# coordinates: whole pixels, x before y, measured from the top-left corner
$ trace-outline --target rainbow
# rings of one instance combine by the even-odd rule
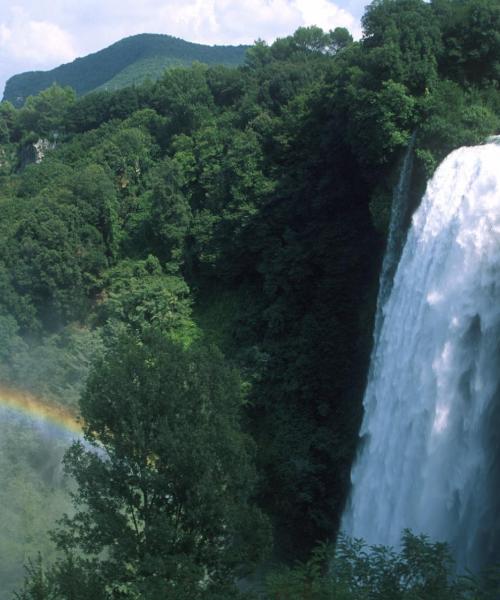
[[[25,415],[31,419],[44,422],[50,424],[67,432],[74,436],[80,437],[82,433],[82,426],[76,414],[67,408],[52,403],[46,399],[38,397],[24,391],[11,389],[7,387],[0,385],[0,408],[4,408]]]

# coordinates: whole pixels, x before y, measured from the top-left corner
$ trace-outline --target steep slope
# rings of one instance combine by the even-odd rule
[[[115,76],[95,89],[100,90],[114,91],[132,85],[139,85],[147,79],[155,81],[161,76],[165,69],[175,67],[190,66],[193,62],[185,59],[173,58],[166,56],[155,56],[138,60],[126,67]]]
[[[222,64],[235,67],[243,62],[246,46],[210,46],[188,42],[168,35],[152,34],[141,34],[122,39],[105,49],[60,66],[50,71],[37,71],[21,73],[12,77],[7,81],[3,99],[20,106],[29,95],[33,95],[55,83],[71,86],[79,96],[100,87],[106,88],[107,81],[113,80],[112,89],[134,83],[141,82],[148,77],[157,78],[160,72],[157,65],[188,65],[195,61],[211,64]],[[115,79],[123,70],[127,70],[128,76]]]

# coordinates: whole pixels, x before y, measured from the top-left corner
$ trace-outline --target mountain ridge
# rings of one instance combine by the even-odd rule
[[[247,46],[242,45],[236,46],[211,46],[187,41],[165,34],[142,33],[124,38],[103,49],[47,71],[28,71],[12,76],[6,83],[3,99],[11,102],[16,106],[21,106],[28,96],[36,94],[54,83],[72,87],[79,96],[105,86],[107,82],[113,79],[126,69],[130,70],[135,63],[147,64],[147,59],[160,58],[170,61],[176,65],[189,65],[196,61],[208,64],[220,64],[228,66],[237,66],[243,63]],[[131,77],[132,82],[144,80],[148,77],[158,78],[158,71],[140,71]]]

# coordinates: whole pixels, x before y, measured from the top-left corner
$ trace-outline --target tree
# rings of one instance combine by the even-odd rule
[[[141,337],[121,336],[95,366],[81,400],[85,442],[75,442],[65,456],[65,467],[76,483],[75,516],[63,518],[61,529],[54,534],[58,547],[66,553],[66,562],[59,563],[57,581],[77,565],[82,573],[82,585],[94,585],[98,580],[111,598],[118,590],[126,597],[155,598],[198,598],[231,586],[243,565],[249,567],[257,561],[267,540],[266,520],[250,501],[255,475],[251,461],[252,443],[239,429],[239,413],[242,401],[239,381],[234,371],[225,365],[219,352],[214,348],[195,346],[185,350],[150,330]]]
[[[330,52],[334,54],[348,46],[353,43],[353,39],[351,34],[346,28],[342,27],[337,27],[329,33],[330,39]]]
[[[437,81],[437,57],[441,51],[441,37],[438,23],[433,14],[431,6],[422,0],[374,0],[367,9],[362,19],[364,33],[363,42],[366,63],[365,68],[370,74],[373,86],[390,79],[405,84],[412,93],[422,94]]]
[[[464,91],[457,83],[447,80],[439,82],[435,89],[420,102],[420,109],[422,116],[422,122],[419,128],[417,156],[424,166],[427,177],[432,176],[434,170],[450,151],[461,146],[480,144],[493,132],[498,131],[500,127],[500,113],[493,108],[488,100],[488,96],[480,93],[476,90]]]
[[[118,252],[119,239],[118,206],[116,191],[110,178],[99,164],[91,163],[75,174],[72,184],[75,204],[84,218],[86,223],[92,224],[101,234],[108,258],[113,258]]]
[[[88,298],[97,273],[107,264],[104,243],[97,229],[86,223],[78,207],[70,204],[67,200],[74,200],[73,195],[63,192],[53,192],[54,198],[45,191],[32,198],[12,203],[19,212],[18,220],[10,223],[12,228],[0,241],[5,265],[10,275],[9,279],[16,294],[22,298],[25,305],[35,305],[37,318],[49,329],[55,329],[70,320],[80,317],[87,306]]]
[[[441,27],[444,45],[444,50],[441,57],[441,71],[446,78],[451,78],[464,85],[483,86],[492,84],[497,87],[500,74],[500,6],[497,0],[433,0],[432,5]]]
[[[52,136],[59,133],[62,126],[68,109],[75,101],[75,92],[69,87],[61,87],[54,83],[53,85],[35,96],[29,96],[24,107],[18,112],[18,125],[23,131],[27,132],[31,131],[42,136]]]
[[[183,132],[190,133],[202,125],[204,121],[210,117],[210,113],[213,108],[213,98],[206,80],[207,67],[196,62],[190,69],[182,68],[175,68],[166,70],[163,76],[156,85],[152,100],[152,107],[161,115],[167,116],[170,121],[168,132],[171,136]]]
[[[106,273],[103,280],[105,289],[99,311],[102,322],[129,327],[134,331],[139,332],[150,326],[165,333],[170,339],[185,343],[196,336],[196,327],[191,317],[191,305],[190,290],[183,278],[179,276],[165,274],[157,258],[151,255],[145,261],[123,261]]]
[[[182,262],[184,244],[191,217],[190,207],[182,191],[183,177],[182,170],[176,161],[166,158],[158,167],[153,177],[152,193],[151,228],[154,249],[161,258],[170,263],[173,270]]]

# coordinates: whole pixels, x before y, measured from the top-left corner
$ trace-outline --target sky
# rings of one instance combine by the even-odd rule
[[[108,0],[0,0],[0,96],[6,81],[11,75],[30,70],[46,70],[104,48],[126,36],[142,33],[160,33],[173,35],[189,41],[210,44],[248,44],[259,38],[271,43],[274,39],[291,34],[300,26],[317,25],[328,31],[338,26],[348,28],[356,39],[361,35],[360,18],[368,0]]]

